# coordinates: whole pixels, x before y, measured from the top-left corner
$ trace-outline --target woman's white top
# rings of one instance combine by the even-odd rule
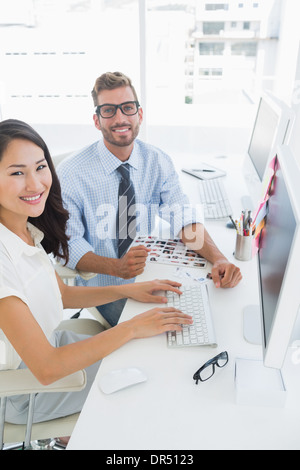
[[[42,232],[28,222],[28,228],[34,241],[35,246],[30,246],[15,234],[6,228],[4,225],[0,224],[0,299],[12,296],[17,297],[26,304],[48,339],[63,319],[63,306],[60,292],[52,262],[40,244],[44,236]],[[0,328],[0,370],[17,369],[21,363],[21,359]],[[1,315],[1,303],[0,305],[0,317]]]

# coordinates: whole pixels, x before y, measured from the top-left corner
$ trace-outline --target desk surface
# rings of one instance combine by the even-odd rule
[[[236,357],[261,358],[262,348],[246,342],[243,337],[243,322],[242,313],[245,306],[258,303],[257,259],[247,262],[239,262],[233,258],[235,235],[234,231],[227,229],[223,221],[206,224],[213,238],[226,256],[242,268],[243,280],[235,289],[229,290],[216,289],[213,284],[209,284],[210,299],[218,343],[218,349],[204,347],[173,350],[167,348],[165,335],[130,342],[103,360],[96,378],[69,443],[68,449],[141,450],[153,449],[157,450],[230,449],[300,449],[300,407],[299,403],[300,381],[300,365],[294,365],[291,359],[292,350],[288,354],[283,371],[284,378],[288,392],[288,396],[285,408],[242,406],[235,403],[234,367]],[[137,367],[143,370],[148,378],[146,382],[110,395],[103,394],[98,386],[99,378],[109,371],[126,367]],[[223,350],[228,350],[230,360],[228,365],[207,382],[196,385],[192,378],[194,373],[204,362]],[[178,280],[174,266],[165,266],[149,263],[139,281],[163,278]],[[131,300],[126,303],[120,322],[153,307],[153,304],[142,304]],[[187,175],[185,183],[190,187],[196,180]],[[234,190],[243,191],[243,187],[237,188],[238,182]]]

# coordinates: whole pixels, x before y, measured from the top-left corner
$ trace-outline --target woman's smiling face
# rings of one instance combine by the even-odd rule
[[[25,139],[14,139],[9,143],[0,160],[0,221],[3,221],[21,216],[25,218],[40,216],[44,210],[45,205],[52,183],[52,176],[43,151],[39,146]]]

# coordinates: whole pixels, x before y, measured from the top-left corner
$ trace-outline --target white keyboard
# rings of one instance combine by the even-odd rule
[[[193,325],[184,325],[182,331],[178,332],[172,331],[167,333],[167,340],[169,348],[170,347],[208,346],[207,345],[217,347],[215,336],[208,296],[208,292],[206,284],[194,284],[196,285],[181,286],[182,296],[172,292],[166,292],[169,307],[173,307],[193,317],[194,321]]]
[[[208,219],[215,219],[224,218],[228,217],[232,215],[232,211],[231,207],[224,185],[222,178],[215,178],[208,180],[203,180],[199,181],[199,186],[200,200],[203,205],[204,209],[204,217]]]

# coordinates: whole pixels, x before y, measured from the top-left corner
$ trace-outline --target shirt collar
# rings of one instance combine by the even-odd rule
[[[0,237],[1,241],[6,249],[12,261],[16,264],[20,257],[24,254],[28,256],[32,256],[41,250],[40,243],[44,237],[44,234],[38,229],[34,226],[28,222],[27,226],[32,236],[35,246],[31,246],[26,243],[19,237],[16,234],[12,232],[2,224],[0,222]]]
[[[98,144],[98,149],[101,163],[106,174],[109,175],[115,171],[122,163],[118,158],[109,151],[105,145],[103,140],[101,139]],[[133,149],[131,154],[128,160],[123,163],[128,163],[131,167],[137,170],[138,168],[139,157],[138,148],[135,140]]]

